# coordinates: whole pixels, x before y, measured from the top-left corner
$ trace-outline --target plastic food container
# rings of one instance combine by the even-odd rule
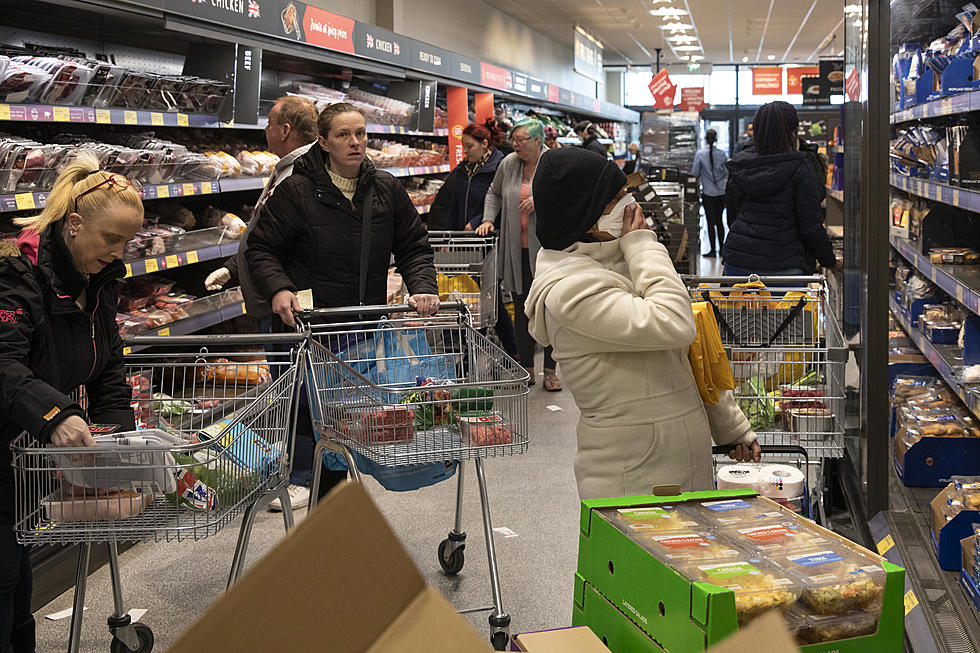
[[[793,520],[792,516],[781,510],[777,509],[769,503],[765,503],[754,497],[732,499],[684,504],[682,510],[689,514],[691,518],[701,522],[718,526],[735,526],[746,527],[751,525],[783,520]]]
[[[657,506],[626,508],[612,508],[601,510],[600,513],[609,521],[617,526],[626,533],[639,532],[647,533],[660,532],[701,530],[701,523],[690,515],[680,511],[676,506],[663,505]]]
[[[780,521],[772,521],[768,523],[725,529],[721,531],[724,537],[741,546],[762,552],[768,556],[781,553],[786,554],[803,549],[825,547],[832,544],[831,540],[822,534],[804,527],[791,517]]]
[[[700,560],[722,560],[745,555],[742,552],[734,548],[726,541],[708,532],[690,532],[665,533],[652,535],[644,533],[637,541],[661,561],[671,563]]]
[[[739,625],[745,625],[758,616],[772,609],[779,609],[785,612],[796,602],[802,590],[802,586],[798,580],[770,563],[745,557],[741,557],[726,561],[705,561],[678,566],[677,570],[690,580],[714,584],[734,591],[736,609]]]
[[[410,441],[415,436],[415,411],[404,405],[390,405],[375,409],[353,410],[349,412],[344,428],[348,436],[355,441],[365,445],[391,444]]]
[[[784,555],[772,556],[773,562],[790,574],[798,578],[803,585],[802,600],[807,607],[818,615],[842,615],[857,610],[866,610],[879,600],[883,591],[886,574],[881,564],[851,549],[841,546],[832,546],[821,549],[817,549]]]
[[[794,408],[787,411],[787,419],[789,431],[799,434],[801,440],[828,439],[834,431],[835,427],[834,415],[829,409],[823,408],[809,407],[807,408]]]
[[[80,488],[71,488],[67,490],[56,491],[41,501],[47,519],[54,522],[71,522],[110,521],[130,518],[140,514],[152,502],[153,494],[122,490],[96,494]]]
[[[458,420],[463,446],[486,446],[509,445],[513,440],[513,431],[509,421],[498,415],[482,415],[478,416],[460,416]]]
[[[856,611],[841,615],[821,615],[809,614],[794,608],[787,616],[787,621],[793,618],[799,627],[796,631],[796,641],[801,644],[817,644],[873,634],[877,630],[879,614],[872,611]]]

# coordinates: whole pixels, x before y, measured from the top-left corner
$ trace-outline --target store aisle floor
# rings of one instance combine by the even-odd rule
[[[529,422],[532,441],[527,454],[488,460],[486,465],[489,495],[494,527],[506,527],[517,534],[513,538],[495,534],[504,605],[513,618],[512,633],[569,625],[571,618],[573,579],[577,559],[579,504],[572,469],[578,412],[569,392],[544,393],[539,380],[529,397]],[[199,542],[142,544],[120,555],[125,606],[149,610],[141,620],[152,627],[156,640],[154,650],[162,652],[223,593],[240,522],[236,522],[214,537]],[[429,583],[439,589],[459,609],[489,605],[492,601],[474,465],[466,465],[464,528],[468,534],[465,568],[455,579],[443,576],[435,550],[452,526],[456,481],[405,494],[387,493],[370,478],[366,485]],[[112,598],[107,566],[89,577],[81,651],[107,651],[110,639],[105,620],[111,611]],[[64,651],[71,620],[50,621],[43,617],[71,607],[71,590],[37,612],[38,651]],[[258,517],[251,539],[249,562],[255,562],[283,536],[282,516],[267,512]],[[487,612],[465,616],[482,633],[488,633]],[[308,596],[297,596],[297,601],[322,600]],[[560,411],[547,410],[548,405],[560,407]],[[276,628],[271,619],[266,626]]]

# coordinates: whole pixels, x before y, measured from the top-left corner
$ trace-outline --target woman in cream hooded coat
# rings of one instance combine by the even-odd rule
[[[574,470],[581,499],[648,494],[653,486],[679,484],[684,491],[713,489],[711,444],[731,445],[730,458],[759,460],[760,449],[754,433],[729,392],[724,392],[716,405],[704,405],[696,386],[686,352],[697,334],[688,291],[674,269],[666,248],[660,244],[626,190],[626,177],[616,165],[577,147],[544,152],[533,182],[537,214],[536,232],[542,247],[537,259],[537,271],[525,305],[533,337],[543,345],[551,345],[566,382],[581,412]]]

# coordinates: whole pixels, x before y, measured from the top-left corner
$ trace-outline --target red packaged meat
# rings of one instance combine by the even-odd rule
[[[387,444],[399,442],[407,442],[415,436],[415,411],[405,405],[393,405],[375,409],[350,411],[346,425],[347,435],[352,439],[364,445]]]
[[[513,437],[509,422],[499,415],[485,414],[483,415],[465,415],[458,418],[461,436],[464,446],[486,446],[507,445],[512,443]]]

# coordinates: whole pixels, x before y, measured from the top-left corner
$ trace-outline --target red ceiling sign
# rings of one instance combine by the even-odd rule
[[[447,110],[450,129],[449,138],[449,151],[450,165],[455,168],[464,158],[461,138],[463,130],[468,123],[468,108],[467,89],[462,87],[447,86]]]
[[[807,76],[815,76],[819,75],[819,68],[815,66],[811,67],[799,67],[787,68],[787,94],[802,94],[802,77]]]
[[[846,78],[845,85],[846,94],[849,100],[855,102],[860,101],[861,85],[860,76],[856,68],[853,68]]]
[[[336,51],[354,54],[353,34],[355,20],[310,6],[307,6],[304,13],[303,28],[308,43]]]
[[[752,67],[753,95],[783,95],[783,69],[779,67]]]
[[[653,108],[659,108],[672,109],[674,104],[674,99],[677,87],[670,81],[667,69],[664,69],[654,75],[648,87],[653,97]]]
[[[680,111],[690,111],[699,112],[704,109],[707,105],[704,100],[704,87],[691,87],[681,89],[680,94]]]

